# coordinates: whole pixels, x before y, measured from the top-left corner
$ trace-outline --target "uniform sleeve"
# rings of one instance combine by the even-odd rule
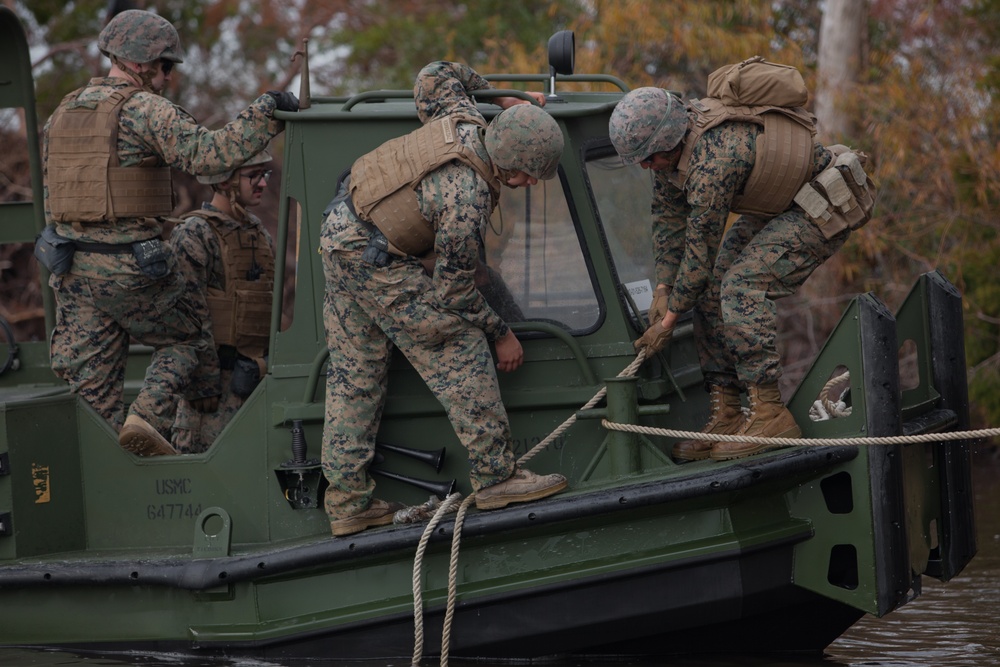
[[[435,244],[436,262],[432,279],[433,289],[428,298],[433,299],[440,308],[452,311],[484,332],[489,340],[496,340],[506,335],[510,328],[489,305],[476,286],[475,275],[482,245],[481,233],[491,209],[491,197],[487,184],[468,167],[452,163],[434,171],[421,181],[422,214],[435,225]]]
[[[227,171],[244,162],[264,149],[272,138],[282,131],[284,123],[274,119],[275,101],[270,95],[262,95],[232,121],[217,130],[210,130],[200,125],[183,109],[158,95],[139,93],[128,101],[120,116],[120,131],[145,144],[155,153],[161,156],[166,164],[193,175],[208,175]],[[121,166],[131,166],[125,155]]]
[[[676,275],[684,253],[686,224],[690,208],[687,204],[683,191],[670,182],[666,173],[655,171],[652,207],[652,236],[657,282],[670,286],[674,284]]]
[[[489,82],[467,65],[444,61],[437,61],[427,65],[418,74],[414,88],[415,103],[420,121],[426,123],[436,118],[461,111],[469,114],[480,115],[470,94],[476,91],[493,88]]]
[[[689,210],[686,225],[683,256],[678,267],[668,305],[671,311],[681,313],[692,309],[705,293],[712,278],[716,258],[734,197],[745,183],[754,164],[756,126],[746,123],[728,123],[704,133],[692,151],[688,176],[683,188]]]

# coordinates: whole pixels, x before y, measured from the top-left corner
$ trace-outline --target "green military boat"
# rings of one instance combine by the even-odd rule
[[[730,462],[675,463],[668,455],[673,441],[607,428],[604,421],[685,430],[699,429],[709,411],[688,319],[665,354],[644,363],[634,377],[616,377],[632,362],[653,275],[647,224],[652,182],[638,166],[623,168],[608,139],[608,118],[627,87],[615,77],[571,74],[573,35],[559,32],[550,43],[551,74],[496,76],[495,82],[529,82],[551,95],[545,108],[560,123],[567,145],[556,180],[506,192],[487,239],[488,288],[522,340],[526,363],[500,380],[519,456],[532,449],[572,415],[577,421],[535,453],[531,469],[566,474],[570,489],[544,501],[465,515],[453,578],[449,576],[456,515],[447,513],[425,537],[426,521],[389,526],[334,539],[321,504],[323,480],[319,465],[327,358],[321,310],[324,285],[317,239],[324,210],[355,157],[418,125],[410,91],[370,91],[347,99],[315,97],[298,113],[287,113],[277,252],[279,264],[268,374],[207,453],[142,459],[119,448],[115,431],[49,371],[47,343],[14,341],[8,329],[0,344],[0,646],[67,647],[82,651],[150,650],[205,655],[363,659],[439,654],[444,647],[455,658],[516,659],[556,656],[660,655],[708,651],[820,651],[865,614],[886,615],[920,594],[923,576],[946,580],[960,572],[976,552],[967,444],[948,440],[872,446],[796,446]],[[917,435],[969,428],[960,294],[937,272],[920,276],[904,305],[893,314],[871,293],[854,298],[789,403],[807,438]],[[466,457],[438,403],[401,356],[392,367],[378,459],[380,496],[414,505],[469,489]],[[23,30],[13,14],[0,6],[0,107],[22,109],[30,144],[34,200],[0,207],[0,243],[31,242],[44,223],[32,80]],[[132,348],[127,389],[134,397],[150,350]],[[569,92],[583,81],[611,92]],[[484,94],[479,107],[488,119],[498,111]],[[606,401],[580,409],[605,385]],[[52,295],[44,291],[48,325],[53,323]],[[900,376],[901,349],[913,372]],[[447,614],[452,580],[454,613]]]

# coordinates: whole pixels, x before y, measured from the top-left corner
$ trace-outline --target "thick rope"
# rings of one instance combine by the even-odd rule
[[[1000,428],[953,432],[921,434],[910,436],[859,437],[853,438],[766,438],[754,436],[714,434],[666,429],[611,422],[604,418],[601,425],[608,429],[656,436],[724,442],[742,442],[760,444],[826,446],[863,445],[886,445],[920,443],[975,439],[1000,435]],[[465,517],[475,498],[474,493],[465,498],[458,510],[454,525],[449,569],[448,594],[443,625],[440,667],[448,667],[451,631],[457,595],[457,575],[461,533]],[[420,574],[427,542],[442,517],[452,509],[460,494],[452,494],[437,510],[423,534],[416,553],[414,565],[414,600],[415,646],[411,667],[419,667],[423,649],[423,625],[422,598],[420,590]],[[534,447],[517,460],[518,464],[524,464],[566,431],[578,420],[575,412]],[[633,376],[646,358],[644,349],[636,357],[617,377]],[[593,409],[605,396],[608,389],[604,385],[580,410]],[[822,393],[827,394],[833,386],[850,377],[845,374],[831,379],[824,387]],[[832,412],[840,412],[824,394],[826,408]]]
[[[447,667],[448,663],[451,628],[457,596],[457,580],[458,558],[462,527],[467,510],[475,500],[475,492],[464,500],[458,511],[454,526],[449,570],[448,595],[442,634],[441,667]],[[437,511],[423,534],[415,556],[413,585],[414,591],[415,646],[411,667],[419,667],[423,649],[423,626],[422,597],[419,588],[422,563],[427,541],[440,519],[453,503],[448,502],[459,494],[452,494]],[[534,447],[517,460],[517,464],[524,464],[568,429],[578,420],[575,412]],[[619,373],[618,377],[633,376],[646,358],[645,350],[641,350],[635,359]],[[580,410],[591,409],[604,398],[607,392],[606,385],[599,390]]]
[[[418,666],[422,657],[424,637],[423,630],[423,615],[421,581],[423,558],[430,538],[439,523],[454,504],[460,499],[461,495],[456,493],[448,496],[432,517],[423,532],[417,547],[414,563],[413,576],[414,611],[415,638],[412,665]]]
[[[465,499],[459,508],[456,517],[454,526],[450,561],[449,566],[448,593],[445,616],[443,624],[440,663],[442,667],[447,667],[449,657],[451,636],[451,629],[457,597],[457,582],[458,560],[462,529],[467,511],[474,501],[475,497],[474,493]]]
[[[744,442],[754,444],[772,444],[785,446],[794,445],[803,446],[888,445],[922,443],[931,443],[944,441],[969,440],[1000,435],[1000,428],[920,434],[908,436],[883,436],[840,438],[789,438],[718,434],[685,431],[611,422],[605,419],[601,422],[606,429],[648,435],[719,442]]]
[[[541,451],[574,424],[578,420],[575,412],[544,439],[518,459],[519,464],[525,463]],[[647,356],[644,349],[639,352],[634,360],[619,373],[616,377],[633,377]],[[592,408],[606,396],[607,386],[603,386],[580,410],[587,410]]]

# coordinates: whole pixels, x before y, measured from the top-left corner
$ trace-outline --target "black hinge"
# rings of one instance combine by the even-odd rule
[[[9,454],[6,452],[2,452],[0,455],[0,476],[8,475],[10,470],[9,465]]]
[[[0,515],[0,537],[10,536],[12,534],[11,513],[9,512],[2,512]]]

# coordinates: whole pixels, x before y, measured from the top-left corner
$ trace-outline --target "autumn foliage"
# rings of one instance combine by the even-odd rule
[[[544,73],[547,36],[562,28],[576,31],[576,71],[612,74],[634,87],[654,84],[696,97],[702,95],[709,71],[756,54],[798,67],[815,90],[821,4],[803,0],[668,2],[653,0],[446,1],[440,0],[235,0],[118,2],[37,0],[27,3],[5,1],[23,18],[33,46],[39,120],[44,122],[63,94],[107,70],[107,62],[93,47],[109,4],[158,10],[178,27],[186,55],[167,94],[209,126],[220,126],[264,90],[297,86],[299,61],[291,58],[308,38],[312,95],[340,95],[370,88],[410,88],[415,70],[428,61],[441,58],[467,61],[483,72],[514,71]],[[914,0],[870,0],[861,19],[869,39],[860,78],[838,104],[856,129],[854,136],[836,138],[868,153],[879,192],[875,220],[852,236],[842,252],[813,276],[801,293],[780,303],[787,383],[795,383],[839,317],[844,304],[859,292],[874,291],[891,309],[897,307],[919,273],[938,268],[964,293],[970,387],[980,425],[1000,425],[1000,222],[996,213],[1000,189],[1000,0],[921,2]],[[30,248],[0,248],[0,313],[25,338],[44,336]],[[28,186],[24,141],[13,117],[0,116],[0,199],[23,199]],[[192,179],[180,179],[183,209],[207,196]]]

